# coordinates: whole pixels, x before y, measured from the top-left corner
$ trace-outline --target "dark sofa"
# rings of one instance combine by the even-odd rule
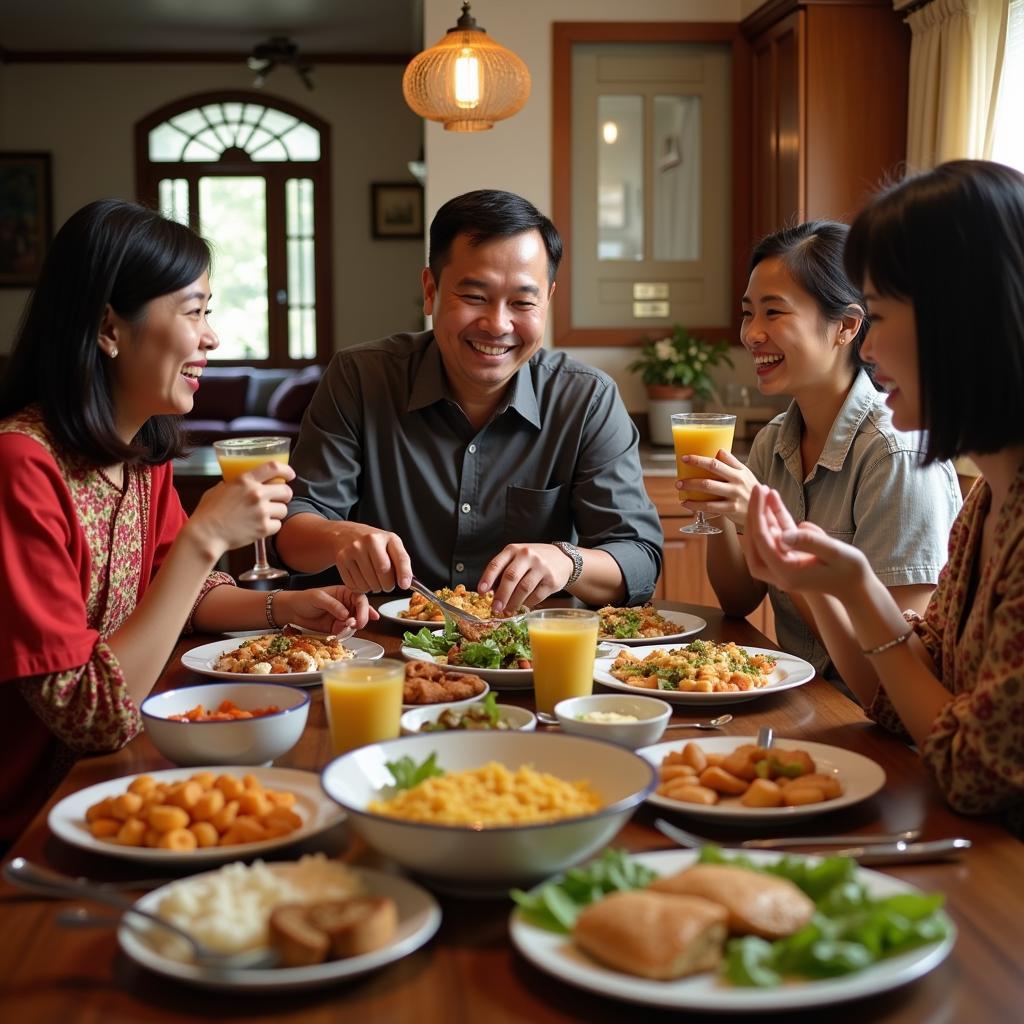
[[[274,435],[297,437],[302,417],[323,372],[323,366],[310,366],[299,370],[244,367],[217,367],[207,366],[204,370],[191,412],[183,419],[192,445],[205,445],[228,437]]]

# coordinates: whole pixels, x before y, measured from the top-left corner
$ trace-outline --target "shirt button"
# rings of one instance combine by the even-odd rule
[[[464,563],[460,562],[456,562],[455,567],[456,571],[460,573],[464,571],[465,567]]]
[[[474,444],[470,444],[468,447],[468,452],[471,454],[476,453],[477,447],[475,443]]]
[[[468,503],[463,503],[460,510],[464,513],[469,513],[471,510],[471,505]]]

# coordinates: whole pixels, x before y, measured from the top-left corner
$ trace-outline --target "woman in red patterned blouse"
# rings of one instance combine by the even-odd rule
[[[1018,405],[1024,390],[1024,175],[1008,167],[981,161],[954,161],[906,181],[874,199],[854,221],[844,256],[852,280],[862,282],[872,324],[862,354],[876,365],[876,379],[886,387],[896,427],[928,431],[927,461],[969,454],[982,472],[951,529],[948,562],[922,620],[902,613],[859,553],[806,524],[795,526],[774,493],[760,487],[752,501],[751,568],[755,575],[806,595],[834,661],[873,719],[910,737],[953,808],[967,814],[1001,813],[1016,832],[1024,826],[1024,418]]]
[[[0,748],[5,754],[0,796],[0,844],[14,837],[79,752],[116,750],[136,735],[141,725],[137,706],[151,689],[184,627],[210,632],[267,626],[266,594],[238,589],[213,566],[225,552],[278,531],[290,496],[291,468],[272,462],[208,491],[189,520],[173,487],[171,459],[184,449],[177,418],[191,409],[208,351],[219,343],[209,324],[209,247],[195,232],[134,204],[105,199],[85,206],[57,234],[27,309],[0,393],[0,603],[4,620],[0,636]],[[328,631],[376,617],[363,596],[332,587],[308,591],[282,591],[272,600],[275,619]]]

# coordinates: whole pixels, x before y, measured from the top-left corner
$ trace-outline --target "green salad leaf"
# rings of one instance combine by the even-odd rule
[[[436,657],[447,655],[449,649],[459,642],[460,637],[454,624],[447,621],[443,630],[437,635],[428,627],[423,627],[417,632],[406,631],[403,635],[403,643],[407,646],[417,649]]]
[[[828,978],[857,971],[885,958],[947,937],[952,925],[942,910],[944,895],[940,893],[904,893],[875,899],[856,878],[857,862],[845,857],[826,857],[814,864],[795,856],[786,856],[772,864],[754,863],[746,856],[729,856],[717,847],[703,847],[699,860],[704,863],[729,864],[783,877],[793,882],[815,902],[816,912],[807,925],[789,937],[770,943],[753,935],[731,940],[727,945],[723,972],[736,985],[767,987],[781,984],[785,977]]]
[[[417,633],[405,632],[403,636],[404,644],[436,657],[447,657],[450,665],[471,668],[498,669],[517,668],[520,660],[532,660],[527,626],[524,620],[500,624],[477,641],[464,640],[453,623],[447,621],[441,634],[435,635],[429,627],[423,627]],[[459,648],[453,654],[452,648]]]
[[[643,888],[657,877],[657,873],[632,858],[623,850],[608,847],[600,856],[584,866],[570,869],[561,878],[547,883],[529,892],[516,889],[511,890],[510,895],[526,919],[537,926],[559,933],[569,933],[583,908],[609,893]]]
[[[396,789],[410,789],[429,778],[445,775],[445,771],[436,764],[437,753],[433,751],[421,764],[417,764],[411,756],[405,755],[393,762],[386,762],[386,766],[394,778]]]

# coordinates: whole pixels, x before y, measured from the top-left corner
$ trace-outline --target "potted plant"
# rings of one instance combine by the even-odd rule
[[[648,422],[652,443],[672,445],[670,417],[672,413],[693,411],[693,397],[708,399],[715,397],[712,368],[724,364],[733,367],[726,341],[705,341],[692,336],[683,326],[675,325],[670,335],[645,342],[639,357],[627,366],[629,370],[640,373],[648,394]]]

